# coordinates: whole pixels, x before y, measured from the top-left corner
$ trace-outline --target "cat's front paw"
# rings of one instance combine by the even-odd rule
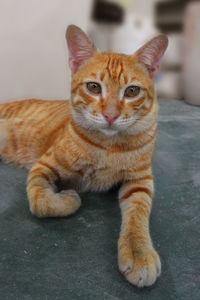
[[[159,256],[155,250],[151,247],[147,249],[134,251],[130,246],[124,245],[120,245],[119,241],[119,249],[118,260],[119,268],[121,272],[126,278],[129,282],[138,287],[150,286],[155,283],[156,279],[160,275],[161,271],[161,264]]]
[[[35,195],[33,192],[33,196],[29,191],[29,197],[30,209],[33,214],[39,217],[62,217],[67,216],[74,213],[79,208],[81,204],[81,200],[77,192],[73,190],[64,190],[59,193],[54,193],[52,190],[48,189],[42,189],[41,191],[37,193],[37,189]]]
[[[58,193],[59,197],[63,202],[65,206],[65,208],[63,212],[63,216],[68,216],[66,215],[72,214],[77,211],[81,204],[81,200],[78,194],[75,190],[62,190],[59,194]]]

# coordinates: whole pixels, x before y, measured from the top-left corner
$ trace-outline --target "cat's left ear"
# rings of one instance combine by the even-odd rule
[[[146,67],[151,78],[155,75],[157,68],[158,70],[160,60],[164,53],[168,45],[168,39],[166,35],[161,34],[151,40],[143,46],[136,52],[134,56],[136,56],[138,60],[138,62]]]
[[[69,52],[69,64],[72,71],[74,73],[77,71],[82,64],[84,62],[93,56],[96,50],[95,48],[84,32],[78,27],[74,25],[70,25],[67,29],[66,34],[66,38],[68,46]]]

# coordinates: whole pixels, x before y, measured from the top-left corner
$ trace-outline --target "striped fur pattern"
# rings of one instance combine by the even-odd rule
[[[118,54],[97,52],[82,31],[74,26],[70,26],[67,35],[69,50],[73,48],[73,54],[77,51],[70,44],[74,42],[74,35],[79,36],[79,44],[82,37],[89,51],[85,60],[71,58],[72,76],[71,101],[45,101],[32,99],[0,105],[0,155],[7,162],[11,162],[21,167],[25,167],[30,169],[27,181],[27,191],[31,212],[39,217],[62,217],[73,213],[80,207],[81,201],[77,191],[91,190],[96,191],[107,190],[118,182],[122,183],[119,193],[119,200],[122,216],[122,224],[118,248],[119,252],[118,261],[121,273],[133,284],[140,287],[152,285],[160,274],[161,266],[159,257],[153,247],[149,232],[149,218],[151,210],[153,193],[152,158],[155,143],[157,120],[157,106],[153,84],[153,79],[146,66],[140,62],[140,52],[132,56]],[[124,97],[124,89],[130,85],[139,86],[141,91],[136,97],[131,99]],[[101,86],[101,93],[97,95],[87,90],[85,82],[95,82]],[[57,183],[66,180],[69,189],[58,192]],[[112,122],[107,122],[107,116]],[[77,61],[81,64],[77,66]]]

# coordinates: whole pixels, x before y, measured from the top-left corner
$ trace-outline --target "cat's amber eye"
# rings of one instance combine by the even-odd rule
[[[131,86],[127,87],[124,93],[124,96],[127,97],[132,98],[138,96],[140,92],[141,88],[138,86]]]
[[[93,82],[89,82],[85,85],[87,85],[87,89],[94,94],[98,95],[101,94],[101,86],[97,83]]]

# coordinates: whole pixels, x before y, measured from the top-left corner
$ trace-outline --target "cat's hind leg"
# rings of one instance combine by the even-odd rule
[[[39,160],[32,168],[29,173],[27,181],[27,190],[30,207],[32,213],[39,217],[61,217],[69,215],[73,213],[80,207],[81,203],[80,198],[78,194],[75,190],[67,190],[56,193],[56,187],[55,182],[60,180],[61,173],[58,165],[55,161],[51,152],[49,151],[41,157]],[[65,177],[68,176],[69,177],[72,175],[69,171],[65,170]]]

